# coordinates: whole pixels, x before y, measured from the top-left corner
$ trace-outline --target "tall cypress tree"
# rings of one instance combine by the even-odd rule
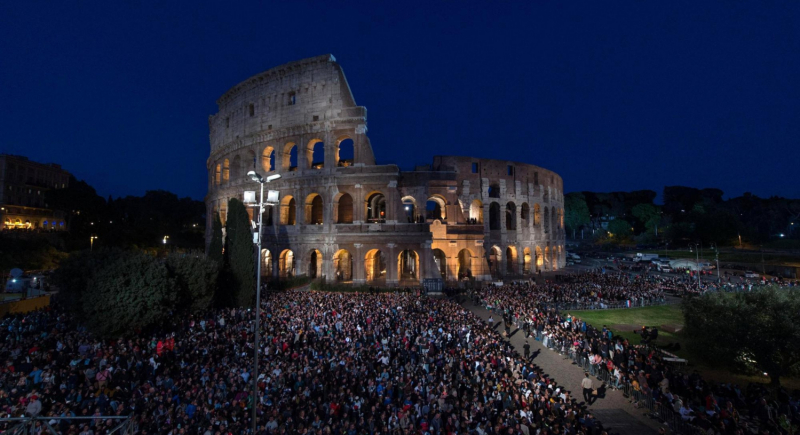
[[[226,284],[232,297],[230,302],[235,306],[243,306],[248,307],[253,305],[255,294],[255,254],[250,219],[244,204],[236,198],[230,198],[228,205],[228,214],[226,225],[224,260],[224,267],[228,270]]]
[[[215,213],[214,220],[212,226],[212,238],[209,246],[207,258],[216,261],[221,268],[222,264],[223,248],[222,231],[222,224],[218,213]]]

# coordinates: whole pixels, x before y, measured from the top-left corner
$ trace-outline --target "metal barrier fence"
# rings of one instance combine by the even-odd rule
[[[591,364],[588,358],[573,351],[569,345],[561,340],[551,340],[539,331],[534,334],[536,340],[541,342],[544,346],[554,350],[560,354],[565,355],[565,359],[570,359],[583,370],[598,378],[605,386],[612,387],[621,391],[637,408],[647,410],[650,417],[664,423],[675,433],[683,435],[698,435],[703,433],[702,429],[683,419],[680,413],[674,411],[671,406],[662,403],[656,400],[653,395],[641,389],[637,389],[625,379],[618,379],[602,365]]]
[[[117,420],[117,424],[107,432],[102,432],[108,435],[114,434],[127,435],[133,435],[137,430],[134,420],[127,416],[77,416],[61,417],[40,416],[36,417],[16,417],[0,418],[0,425],[9,424],[13,425],[2,433],[12,435],[44,434],[47,433],[54,435],[61,433],[53,427],[53,421],[57,425],[62,421],[66,421],[70,423],[91,422],[91,423],[102,422],[108,420]]]

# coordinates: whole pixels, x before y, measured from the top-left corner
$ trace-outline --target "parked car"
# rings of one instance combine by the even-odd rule
[[[745,277],[748,278],[760,278],[760,275],[757,273],[753,271],[746,271],[745,273]]]

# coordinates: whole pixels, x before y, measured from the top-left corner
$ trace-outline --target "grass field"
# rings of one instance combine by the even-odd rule
[[[769,378],[732,373],[726,370],[710,367],[696,355],[687,350],[687,345],[688,338],[680,332],[673,334],[662,330],[661,325],[670,324],[682,325],[684,321],[680,305],[665,305],[652,307],[625,309],[572,311],[568,312],[600,330],[606,324],[615,334],[625,338],[634,344],[640,344],[641,337],[631,331],[622,331],[613,329],[612,325],[638,325],[638,329],[643,325],[650,327],[655,326],[659,328],[658,346],[663,346],[673,343],[681,343],[681,349],[674,354],[689,361],[689,370],[697,370],[707,379],[719,382],[732,382],[744,385],[750,382],[769,383]],[[782,378],[781,382],[783,386],[790,388],[800,388],[800,379]]]

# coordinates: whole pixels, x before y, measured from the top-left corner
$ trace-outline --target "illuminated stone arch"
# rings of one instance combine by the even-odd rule
[[[323,257],[321,252],[317,249],[312,249],[307,253],[306,260],[307,272],[307,276],[312,279],[318,278],[322,276],[323,264]]]
[[[261,277],[267,277],[272,276],[272,271],[273,267],[271,250],[270,252],[268,249],[262,249],[261,254],[261,262],[262,260],[261,269]]]
[[[488,253],[488,260],[491,276],[499,276],[500,269],[500,265],[502,260],[502,251],[500,247],[496,246],[492,246]]]
[[[470,219],[472,219],[479,224],[483,224],[483,203],[478,199],[476,199],[471,202],[470,207]]]
[[[516,247],[512,246],[508,246],[506,249],[506,273],[512,275],[517,273],[517,262],[518,260]]]
[[[333,255],[333,265],[335,277],[333,278],[337,281],[352,281],[353,277],[353,261],[351,253],[345,249],[340,249]]]
[[[279,257],[279,273],[280,277],[285,278],[290,278],[295,276],[295,257],[293,251],[289,249],[284,249],[281,253]]]
[[[305,224],[319,225],[323,223],[323,218],[324,214],[322,197],[316,193],[311,193],[306,197],[304,210],[305,212]]]
[[[296,202],[293,196],[289,195],[285,195],[281,200],[280,207],[280,225],[296,225]]]
[[[534,227],[539,227],[541,224],[541,206],[537,203],[535,203],[534,206],[533,219],[533,223]]]
[[[539,245],[535,249],[535,263],[536,271],[538,271],[543,270],[544,266],[544,257],[542,249]]]
[[[270,146],[266,146],[261,153],[261,166],[264,172],[270,172],[275,170],[275,152],[274,147]]]
[[[298,152],[296,144],[293,142],[287,142],[284,146],[282,166],[284,170],[289,171],[296,171],[298,166]]]
[[[532,253],[530,247],[525,247],[523,250],[523,269],[522,273],[526,275],[532,273]]]
[[[325,152],[324,148],[325,144],[320,138],[315,138],[310,140],[307,144],[306,149],[306,157],[307,163],[309,168],[316,169],[322,169],[324,166],[324,162]]]
[[[400,199],[403,205],[403,209],[405,220],[409,223],[413,223],[417,221],[417,206],[415,198],[412,196],[405,196]]]
[[[355,161],[355,144],[353,139],[348,136],[342,136],[337,139],[335,155],[335,162],[336,166],[343,167],[352,166]]]
[[[419,270],[420,258],[416,251],[407,249],[399,253],[397,260],[398,262],[398,281],[409,280],[418,280],[420,275]]]
[[[440,249],[433,249],[432,252],[433,258],[439,272],[443,280],[447,280],[447,258],[445,253]]]
[[[366,282],[375,282],[385,277],[386,271],[386,261],[382,251],[378,249],[373,249],[366,252],[364,260]]]
[[[386,218],[386,214],[387,208],[385,195],[380,191],[372,191],[365,196],[364,211],[365,221],[370,222],[384,222]]]
[[[222,171],[222,183],[225,184],[229,183],[230,179],[230,163],[229,159],[225,158],[223,162]]]
[[[221,175],[221,171],[222,165],[219,163],[216,164],[215,175],[215,183],[218,187],[221,183],[221,179],[222,181]]]
[[[348,224],[353,223],[353,198],[349,193],[341,192],[334,197],[333,206],[333,221],[338,224]]]
[[[446,220],[446,207],[447,203],[445,199],[440,195],[432,195],[427,199],[426,204],[426,218],[434,220]]]
[[[471,250],[465,248],[459,251],[457,256],[458,262],[458,271],[457,269],[458,278],[460,279],[464,277],[472,277],[472,263],[475,256]]]

